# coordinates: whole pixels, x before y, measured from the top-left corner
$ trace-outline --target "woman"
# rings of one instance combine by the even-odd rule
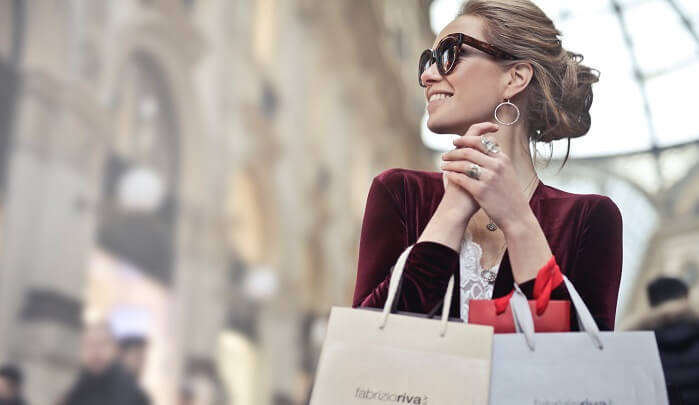
[[[442,155],[442,173],[393,168],[376,175],[370,187],[362,227],[353,307],[382,307],[386,300],[391,268],[402,251],[415,244],[406,262],[397,310],[431,314],[440,306],[450,275],[455,275],[456,287],[450,315],[468,320],[468,300],[497,298],[510,292],[515,281],[532,300],[534,280],[540,269],[556,266],[573,282],[602,330],[613,330],[622,263],[622,218],[616,205],[609,197],[593,194],[572,194],[541,183],[536,174],[529,144],[583,136],[590,128],[591,84],[599,80],[595,70],[581,64],[582,56],[564,50],[551,20],[529,0],[472,0],[465,3],[458,17],[440,32],[432,49],[424,52],[420,60],[419,82],[425,89],[430,130],[441,134],[465,134],[454,141],[455,149]],[[563,284],[552,292],[552,299],[568,298]],[[578,329],[573,315],[571,329]]]

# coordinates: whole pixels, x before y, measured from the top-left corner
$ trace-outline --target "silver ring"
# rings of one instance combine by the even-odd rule
[[[469,168],[466,173],[466,175],[476,180],[479,180],[481,171],[481,167],[477,164],[473,163]]]
[[[499,145],[495,142],[490,140],[482,134],[481,139],[481,143],[485,146],[487,151],[492,154],[497,154],[499,151]]]
[[[499,152],[499,146],[497,143],[493,142],[492,142],[488,144],[487,143],[486,148],[489,153],[496,154]]]

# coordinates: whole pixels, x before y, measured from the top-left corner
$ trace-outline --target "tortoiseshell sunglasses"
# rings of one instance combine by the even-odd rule
[[[497,58],[501,59],[514,60],[519,59],[514,56],[492,45],[462,33],[453,33],[444,37],[437,45],[434,50],[426,49],[420,56],[419,61],[418,82],[421,87],[426,87],[421,78],[422,73],[427,69],[436,61],[438,70],[443,77],[452,71],[462,51],[462,45],[466,44]]]

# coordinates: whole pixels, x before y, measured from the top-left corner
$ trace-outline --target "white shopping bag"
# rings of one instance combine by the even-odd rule
[[[337,307],[331,309],[327,332],[321,353],[311,398],[310,405],[388,404],[455,405],[487,404],[491,371],[492,341],[492,327],[447,321],[455,277],[450,279],[445,297],[441,319],[430,319],[390,313],[397,289],[411,246],[402,253],[394,267],[389,286],[388,298],[382,311]]]
[[[570,281],[564,276],[564,281],[578,316],[581,332],[551,333],[535,333],[530,309],[525,296],[517,286],[510,302],[518,334],[498,334],[494,336],[493,351],[493,371],[491,385],[490,403],[499,405],[520,404],[544,405],[549,404],[606,404],[663,405],[669,403],[654,332],[600,332],[591,314]]]

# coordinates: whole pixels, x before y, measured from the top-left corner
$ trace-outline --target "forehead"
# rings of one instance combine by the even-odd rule
[[[462,33],[480,40],[484,40],[482,29],[482,20],[478,17],[470,15],[463,15],[465,16],[460,16],[450,22],[438,35],[433,44],[433,48],[446,36],[453,33]]]

